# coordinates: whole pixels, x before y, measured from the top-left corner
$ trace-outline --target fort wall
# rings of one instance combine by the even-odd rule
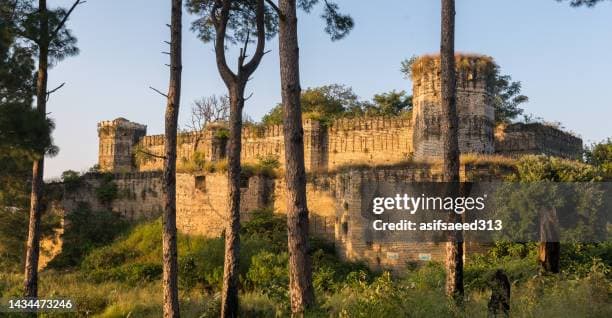
[[[538,123],[525,124],[521,123],[516,123],[504,127],[500,127],[496,130],[495,139],[495,148],[498,153],[510,156],[519,156],[527,154],[541,154],[579,160],[582,155],[583,147],[581,139],[569,133],[565,132],[553,127]]]

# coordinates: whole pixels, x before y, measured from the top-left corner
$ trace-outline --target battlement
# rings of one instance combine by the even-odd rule
[[[270,125],[268,126],[247,126],[242,129],[242,137],[251,139],[262,138],[283,137],[283,125]]]
[[[527,124],[521,123],[516,123],[506,126],[501,126],[496,130],[495,137],[495,144],[496,152],[511,156],[518,156],[528,154],[542,154],[578,160],[581,158],[583,150],[582,139],[552,126],[539,123],[531,123]]]
[[[107,127],[114,128],[120,128],[138,130],[144,130],[146,131],[147,126],[133,122],[121,117],[120,117],[113,120],[102,121],[98,123],[98,130],[103,129]]]
[[[413,105],[412,116],[340,118],[325,124],[314,119],[303,119],[304,139],[304,157],[306,170],[312,173],[330,171],[340,167],[354,165],[393,165],[413,158],[422,162],[439,160],[442,155],[442,114],[440,90],[440,55],[425,55],[415,60],[411,69],[413,85]],[[529,124],[515,124],[494,131],[495,115],[492,98],[493,86],[498,67],[490,56],[471,54],[456,54],[457,82],[457,101],[459,149],[461,153],[516,155],[541,153],[568,158],[579,158],[582,151],[582,140],[553,127]],[[161,170],[163,165],[164,135],[146,136],[146,127],[123,118],[110,121],[103,121],[98,124],[100,142],[99,161],[102,171],[122,172],[152,171]],[[195,160],[213,162],[224,159],[227,152],[227,122],[210,123],[204,131],[179,133],[177,143],[177,160],[179,165]],[[242,130],[242,144],[241,159],[243,163],[254,163],[264,158],[275,156],[283,166],[285,158],[283,125],[245,125]]]
[[[375,117],[342,118],[335,120],[329,125],[329,132],[331,133],[360,130],[383,130],[393,128],[397,128],[412,127],[412,121],[410,118],[398,117],[386,117],[378,116]]]

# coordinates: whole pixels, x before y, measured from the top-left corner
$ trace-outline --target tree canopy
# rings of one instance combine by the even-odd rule
[[[323,86],[305,89],[301,95],[301,99],[302,111],[305,117],[319,120],[325,123],[340,117],[350,117],[366,115],[369,116],[391,116],[398,115],[403,112],[408,112],[412,107],[412,96],[408,96],[405,91],[393,91],[385,93],[377,94],[373,97],[372,101],[361,101],[350,87],[338,84],[332,84]],[[262,124],[282,124],[282,105],[279,104],[262,118]]]
[[[601,2],[606,1],[604,0],[569,0],[570,4],[573,7],[578,7],[583,6],[592,7]],[[567,0],[555,0],[559,2],[564,2],[569,1]]]

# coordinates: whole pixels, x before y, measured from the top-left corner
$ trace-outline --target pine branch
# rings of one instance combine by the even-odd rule
[[[52,42],[57,36],[60,30],[63,28],[69,17],[78,5],[86,3],[87,2],[82,0],[78,0],[74,2],[74,3],[53,32],[52,32],[50,37],[49,38],[49,42]]]

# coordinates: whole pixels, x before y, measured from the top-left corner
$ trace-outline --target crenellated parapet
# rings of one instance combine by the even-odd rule
[[[576,160],[580,160],[583,153],[583,144],[582,139],[570,133],[565,132],[553,126],[540,123],[531,123],[527,124],[521,123],[498,126],[495,133],[495,148],[497,153],[507,156],[516,157],[528,154],[541,154]]]
[[[339,132],[361,130],[361,131],[368,130],[383,130],[395,128],[410,127],[412,126],[412,121],[410,118],[400,117],[387,117],[380,116],[376,117],[368,117],[346,118],[337,119],[330,123],[329,128],[329,133],[335,133]]]
[[[413,159],[420,162],[435,161],[442,158],[444,131],[442,123],[440,60],[439,55],[426,55],[416,59],[412,65],[411,72],[413,87],[413,107],[411,116],[337,118],[329,123],[307,118],[303,118],[304,159],[306,170],[311,173],[331,171],[346,166],[359,165],[374,166],[398,164]],[[582,140],[554,127],[514,124],[494,132],[495,116],[493,104],[494,83],[498,72],[498,67],[490,56],[460,54],[456,56],[457,84],[457,102],[459,151],[463,153],[518,155],[540,153],[569,158],[579,158],[582,148]],[[163,168],[164,135],[146,136],[146,126],[119,118],[112,121],[104,121],[97,124],[100,140],[99,163],[102,170],[114,172],[137,171],[159,171]],[[177,166],[184,166],[189,171],[200,169],[206,164],[223,160],[226,156],[229,133],[226,122],[209,123],[202,131],[180,133],[177,138]],[[286,156],[283,125],[245,125],[242,130],[242,140],[241,159],[243,163],[257,163],[275,156],[283,167]]]

